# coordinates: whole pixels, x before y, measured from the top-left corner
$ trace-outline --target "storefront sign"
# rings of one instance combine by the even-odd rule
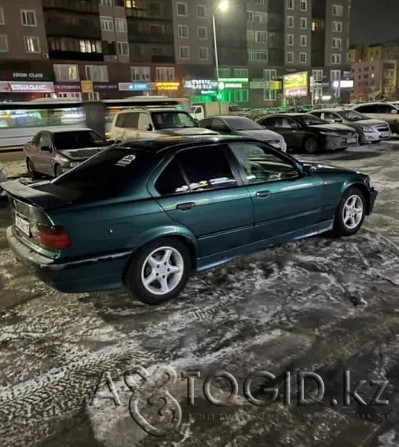
[[[55,83],[55,92],[58,93],[68,93],[81,92],[81,84],[78,82],[73,82],[69,83]]]
[[[118,86],[119,91],[146,91],[155,90],[155,83],[137,82],[130,82],[132,83],[122,82],[124,83],[119,83]]]
[[[9,81],[53,81],[53,75],[52,71],[18,70],[0,70],[0,80],[4,81],[8,80]]]
[[[337,89],[339,88],[344,89],[352,89],[354,86],[354,80],[342,80],[340,81],[333,81],[332,86]]]
[[[248,82],[249,82],[248,78],[219,78],[218,85],[219,90],[232,89],[239,89],[248,88]]]
[[[301,73],[289,74],[283,76],[283,93],[284,97],[288,97],[307,96],[308,94],[308,72],[299,72]]]
[[[53,82],[12,82],[0,81],[0,92],[6,92],[11,93],[15,92],[26,93],[54,93],[54,86]]]
[[[93,86],[94,91],[101,91],[118,90],[118,85],[116,84],[107,83],[103,82],[95,82],[94,81]]]
[[[178,91],[180,88],[180,82],[176,81],[174,82],[157,82],[156,81],[155,86],[158,91]]]
[[[94,92],[93,85],[93,81],[89,80],[85,80],[81,81],[81,89],[82,93],[84,93],[89,94]]]
[[[250,89],[268,89],[269,87],[269,82],[264,80],[260,80],[256,81],[251,81],[250,84]]]
[[[186,80],[184,84],[185,89],[200,90],[206,90],[210,91],[211,90],[216,89],[218,84],[216,80],[210,80],[195,79],[191,80]]]

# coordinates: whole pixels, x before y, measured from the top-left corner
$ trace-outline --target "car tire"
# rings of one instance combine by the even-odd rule
[[[359,188],[351,187],[343,195],[335,214],[333,231],[331,232],[336,236],[348,236],[356,234],[361,228],[365,218],[366,212],[366,202],[364,194]]]
[[[56,166],[55,164],[54,173],[54,177],[56,178],[62,175],[63,173],[61,166],[58,163]]]
[[[319,147],[317,139],[314,137],[307,137],[303,142],[303,149],[305,153],[310,154],[314,154],[318,152]]]
[[[38,174],[36,170],[35,169],[33,161],[29,158],[27,158],[26,161],[27,170],[29,175],[32,179],[36,179],[38,178]]]
[[[148,244],[134,253],[125,273],[124,280],[125,285],[133,294],[138,300],[146,304],[155,305],[168,301],[178,296],[184,288],[190,275],[192,268],[192,261],[188,247],[182,242],[175,238],[163,238]],[[176,272],[169,272],[176,268]],[[152,282],[149,277],[153,277]]]

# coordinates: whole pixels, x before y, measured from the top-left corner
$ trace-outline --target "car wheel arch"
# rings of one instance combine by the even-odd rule
[[[369,199],[370,193],[366,185],[360,182],[346,182],[342,191],[341,190],[341,195],[339,200],[341,200],[341,198],[348,190],[352,188],[356,188],[360,190],[363,194],[366,199]],[[370,205],[369,200],[366,200],[366,215],[370,215]]]

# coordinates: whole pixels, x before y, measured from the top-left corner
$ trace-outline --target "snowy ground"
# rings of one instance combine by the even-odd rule
[[[125,292],[66,295],[53,291],[37,280],[12,258],[6,246],[5,229],[9,222],[9,211],[5,202],[0,210],[0,445],[8,447],[38,445],[45,447],[87,446],[91,447],[158,446],[206,446],[393,447],[399,444],[399,360],[399,145],[392,143],[310,158],[367,172],[380,192],[374,215],[368,218],[365,229],[355,237],[338,240],[321,237],[281,246],[240,259],[223,268],[192,278],[184,294],[173,302],[154,308],[135,302]],[[174,367],[179,380],[168,388],[182,409],[182,421],[177,432],[158,438],[147,434],[129,415],[129,399],[132,393],[122,382],[122,372],[140,366],[150,369],[159,366]],[[390,401],[386,406],[361,406],[352,401],[351,406],[343,406],[343,373],[351,370],[352,389],[359,380],[389,381],[380,399]],[[260,407],[250,404],[243,396],[243,382],[249,374],[260,370],[269,371],[277,377],[272,387],[279,386],[280,394],[275,403]],[[205,377],[221,369],[230,372],[239,382],[238,396],[229,405],[215,406],[205,401],[202,387]],[[300,406],[296,403],[296,376],[297,371],[314,371],[323,378],[326,388],[323,404]],[[89,405],[101,373],[111,373],[121,405],[116,407],[111,399],[96,399]],[[136,393],[140,409],[154,424],[167,425],[169,414],[163,419],[156,412],[164,404],[157,400],[152,411],[144,405],[151,392],[145,386]],[[181,380],[181,372],[199,370],[202,376],[195,380],[195,406],[187,406],[187,380]],[[283,378],[288,370],[292,375],[292,404],[283,406]],[[18,175],[24,172],[23,162],[4,162],[7,175]],[[358,393],[369,403],[377,388],[366,383]],[[258,399],[270,399],[259,384],[251,389]],[[212,385],[212,394],[227,397],[230,389]]]

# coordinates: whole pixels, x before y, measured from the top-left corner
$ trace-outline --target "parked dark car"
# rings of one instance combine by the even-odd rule
[[[340,123],[354,128],[359,133],[359,144],[376,143],[381,141],[390,139],[392,135],[389,125],[386,121],[371,119],[367,116],[363,115],[357,111],[343,108],[332,108],[328,109],[318,109],[311,112],[314,115],[322,119],[331,123]]]
[[[344,149],[350,146],[356,146],[358,143],[358,137],[357,133],[354,129],[344,125],[338,124],[332,124],[325,121],[310,114],[298,113],[291,113],[289,114],[282,114],[261,118],[258,123],[282,135],[287,143],[288,148],[306,152],[310,154],[323,151]]]
[[[81,128],[66,130],[61,128],[52,130],[43,130],[39,132],[33,137],[32,141],[24,146],[24,151],[26,159],[27,171],[33,179],[39,174],[44,174],[53,177],[57,177],[72,168],[78,166],[86,160],[100,151],[110,146],[110,143],[93,130]]]
[[[220,134],[227,135],[236,135],[247,136],[266,142],[272,146],[286,153],[287,146],[283,137],[274,131],[269,130],[257,123],[246,117],[232,116],[214,116],[203,119],[199,122],[200,126],[207,129],[212,130]]]
[[[260,141],[247,138],[218,136],[198,138],[167,137],[149,142],[132,142],[101,152],[79,167],[52,181],[23,185],[17,180],[4,183],[4,188],[10,199],[14,224],[6,230],[8,243],[18,259],[33,267],[41,278],[63,292],[86,292],[127,287],[143,302],[156,304],[177,296],[183,289],[192,270],[203,271],[225,263],[234,258],[277,244],[315,235],[332,229],[338,235],[352,235],[361,228],[365,216],[371,213],[377,193],[372,186],[368,176],[360,173],[318,165],[304,164]]]

